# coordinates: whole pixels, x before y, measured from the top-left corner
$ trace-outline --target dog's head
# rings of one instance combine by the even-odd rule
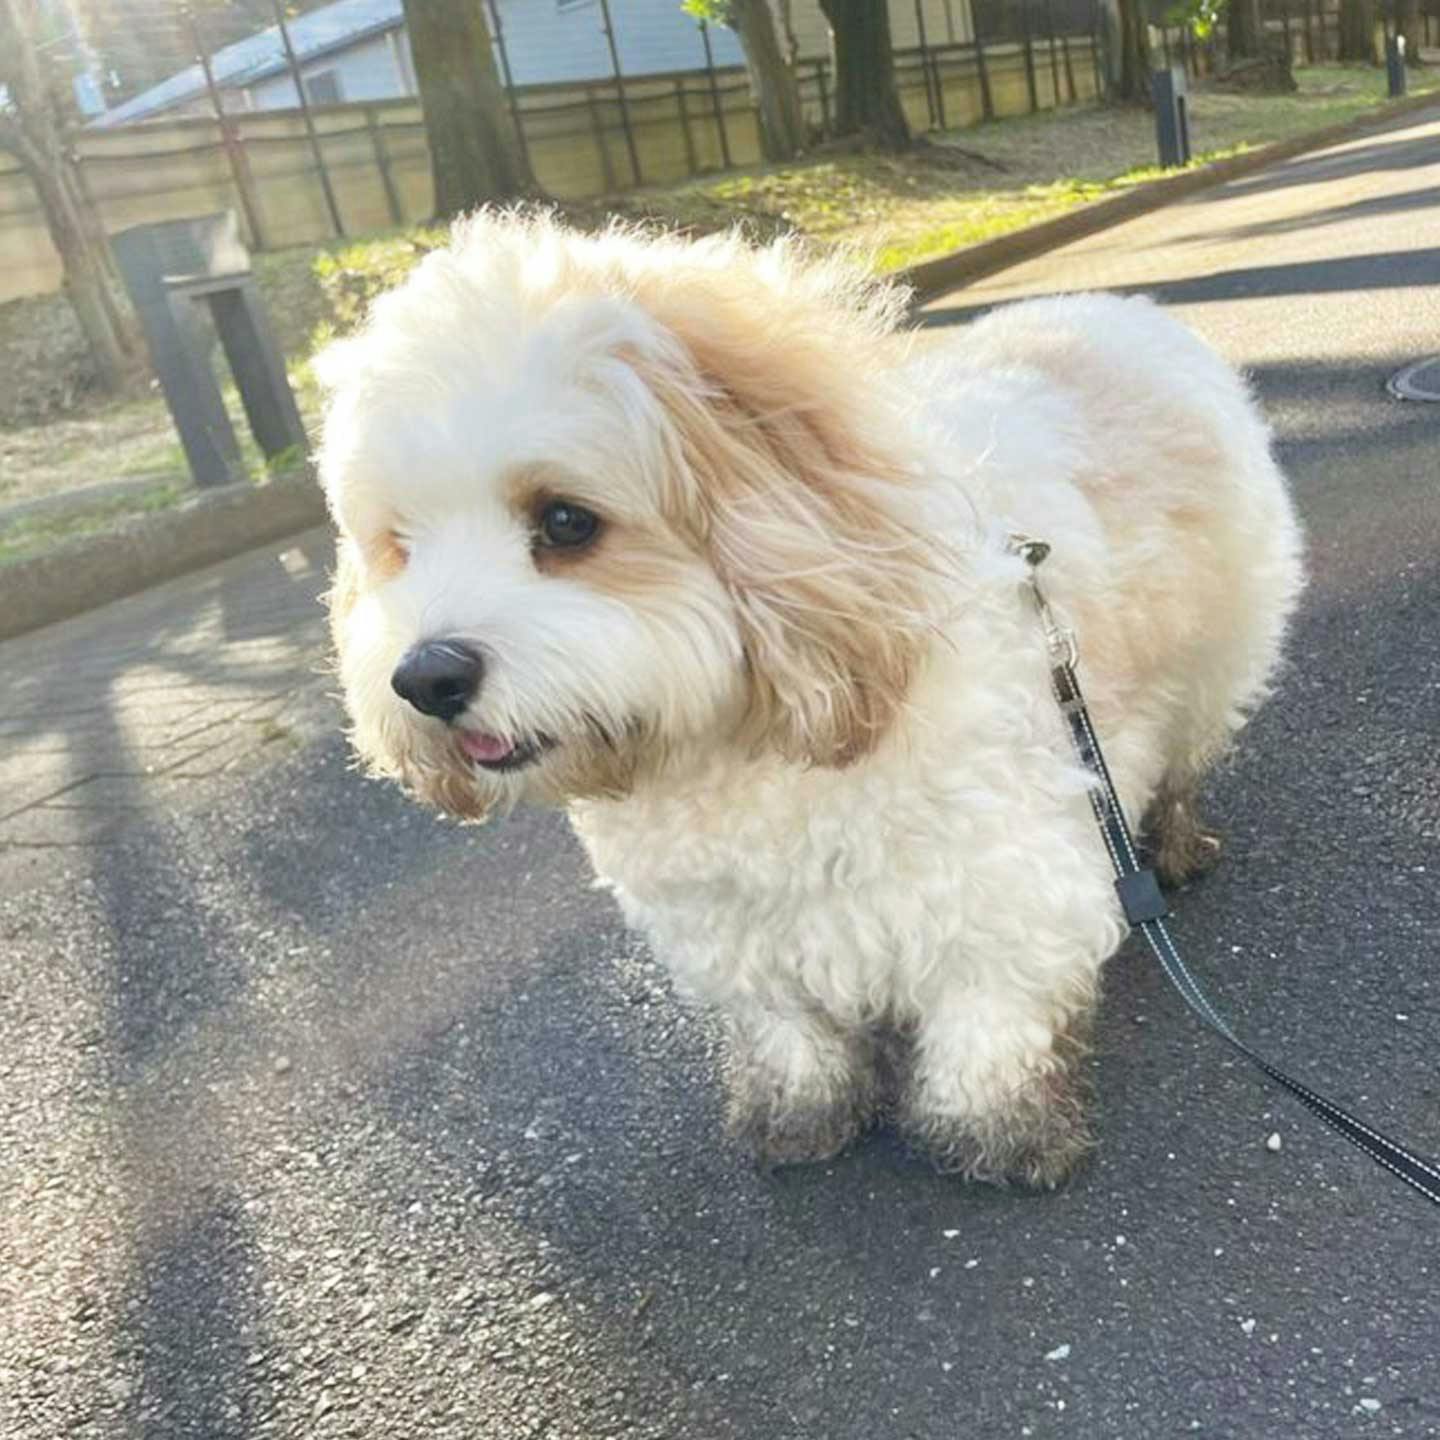
[[[901,406],[884,375],[902,298],[833,263],[804,263],[791,248],[754,249],[734,237],[695,243],[622,231],[586,237],[543,218],[493,215],[472,219],[377,306],[361,334],[331,349],[321,368],[331,392],[320,468],[341,539],[331,618],[356,746],[369,764],[455,815],[479,816],[498,802],[625,794],[642,775],[727,744],[821,766],[845,765],[877,746],[901,707],[925,639],[929,558]]]

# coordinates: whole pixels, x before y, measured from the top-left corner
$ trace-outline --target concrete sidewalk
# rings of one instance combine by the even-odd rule
[[[253,551],[83,616],[0,644],[0,863],[10,864],[40,849],[94,845],[135,811],[194,799],[200,781],[250,765],[299,739],[329,709],[323,674],[324,615],[320,602],[333,556],[328,530],[314,529],[285,542]]]

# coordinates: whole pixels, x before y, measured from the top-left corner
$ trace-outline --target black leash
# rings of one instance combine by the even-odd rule
[[[1116,875],[1116,888],[1128,923],[1138,929],[1174,987],[1204,1023],[1272,1080],[1291,1093],[1329,1127],[1430,1200],[1440,1206],[1440,1169],[1366,1124],[1279,1069],[1239,1039],[1216,1010],[1182,960],[1164,922],[1169,910],[1153,870],[1142,864],[1087,709],[1076,675],[1077,653],[1073,634],[1058,624],[1039,585],[1036,572],[1051,548],[1045,542],[1016,536],[1013,546],[1029,567],[1029,583],[1051,652],[1051,683],[1078,758],[1097,783],[1089,791],[1092,806]]]

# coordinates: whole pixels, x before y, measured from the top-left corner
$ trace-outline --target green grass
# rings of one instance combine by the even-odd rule
[[[0,521],[0,566],[26,559],[52,548],[60,542],[113,529],[117,521],[171,508],[185,498],[189,487],[178,476],[140,492],[59,513],[23,515],[6,522]]]

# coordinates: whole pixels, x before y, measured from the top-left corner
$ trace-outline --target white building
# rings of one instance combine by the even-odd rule
[[[402,98],[417,91],[400,0],[339,0],[288,22],[308,101],[317,105]],[[518,87],[612,78],[613,68],[600,0],[490,0],[489,13]],[[621,70],[627,77],[696,70],[706,65],[700,26],[681,7],[681,0],[608,0]],[[271,27],[213,53],[210,65],[227,111],[293,108],[298,100],[278,27]],[[92,123],[107,127],[164,115],[209,113],[211,109],[202,69],[197,63],[106,112]],[[970,39],[969,0],[922,0],[928,42],[937,45]],[[816,0],[792,0],[793,23],[802,57],[824,56],[829,50],[828,28]],[[889,0],[896,48],[909,48],[919,43],[915,0]],[[714,64],[727,68],[744,63],[736,35],[723,27],[709,28]]]

